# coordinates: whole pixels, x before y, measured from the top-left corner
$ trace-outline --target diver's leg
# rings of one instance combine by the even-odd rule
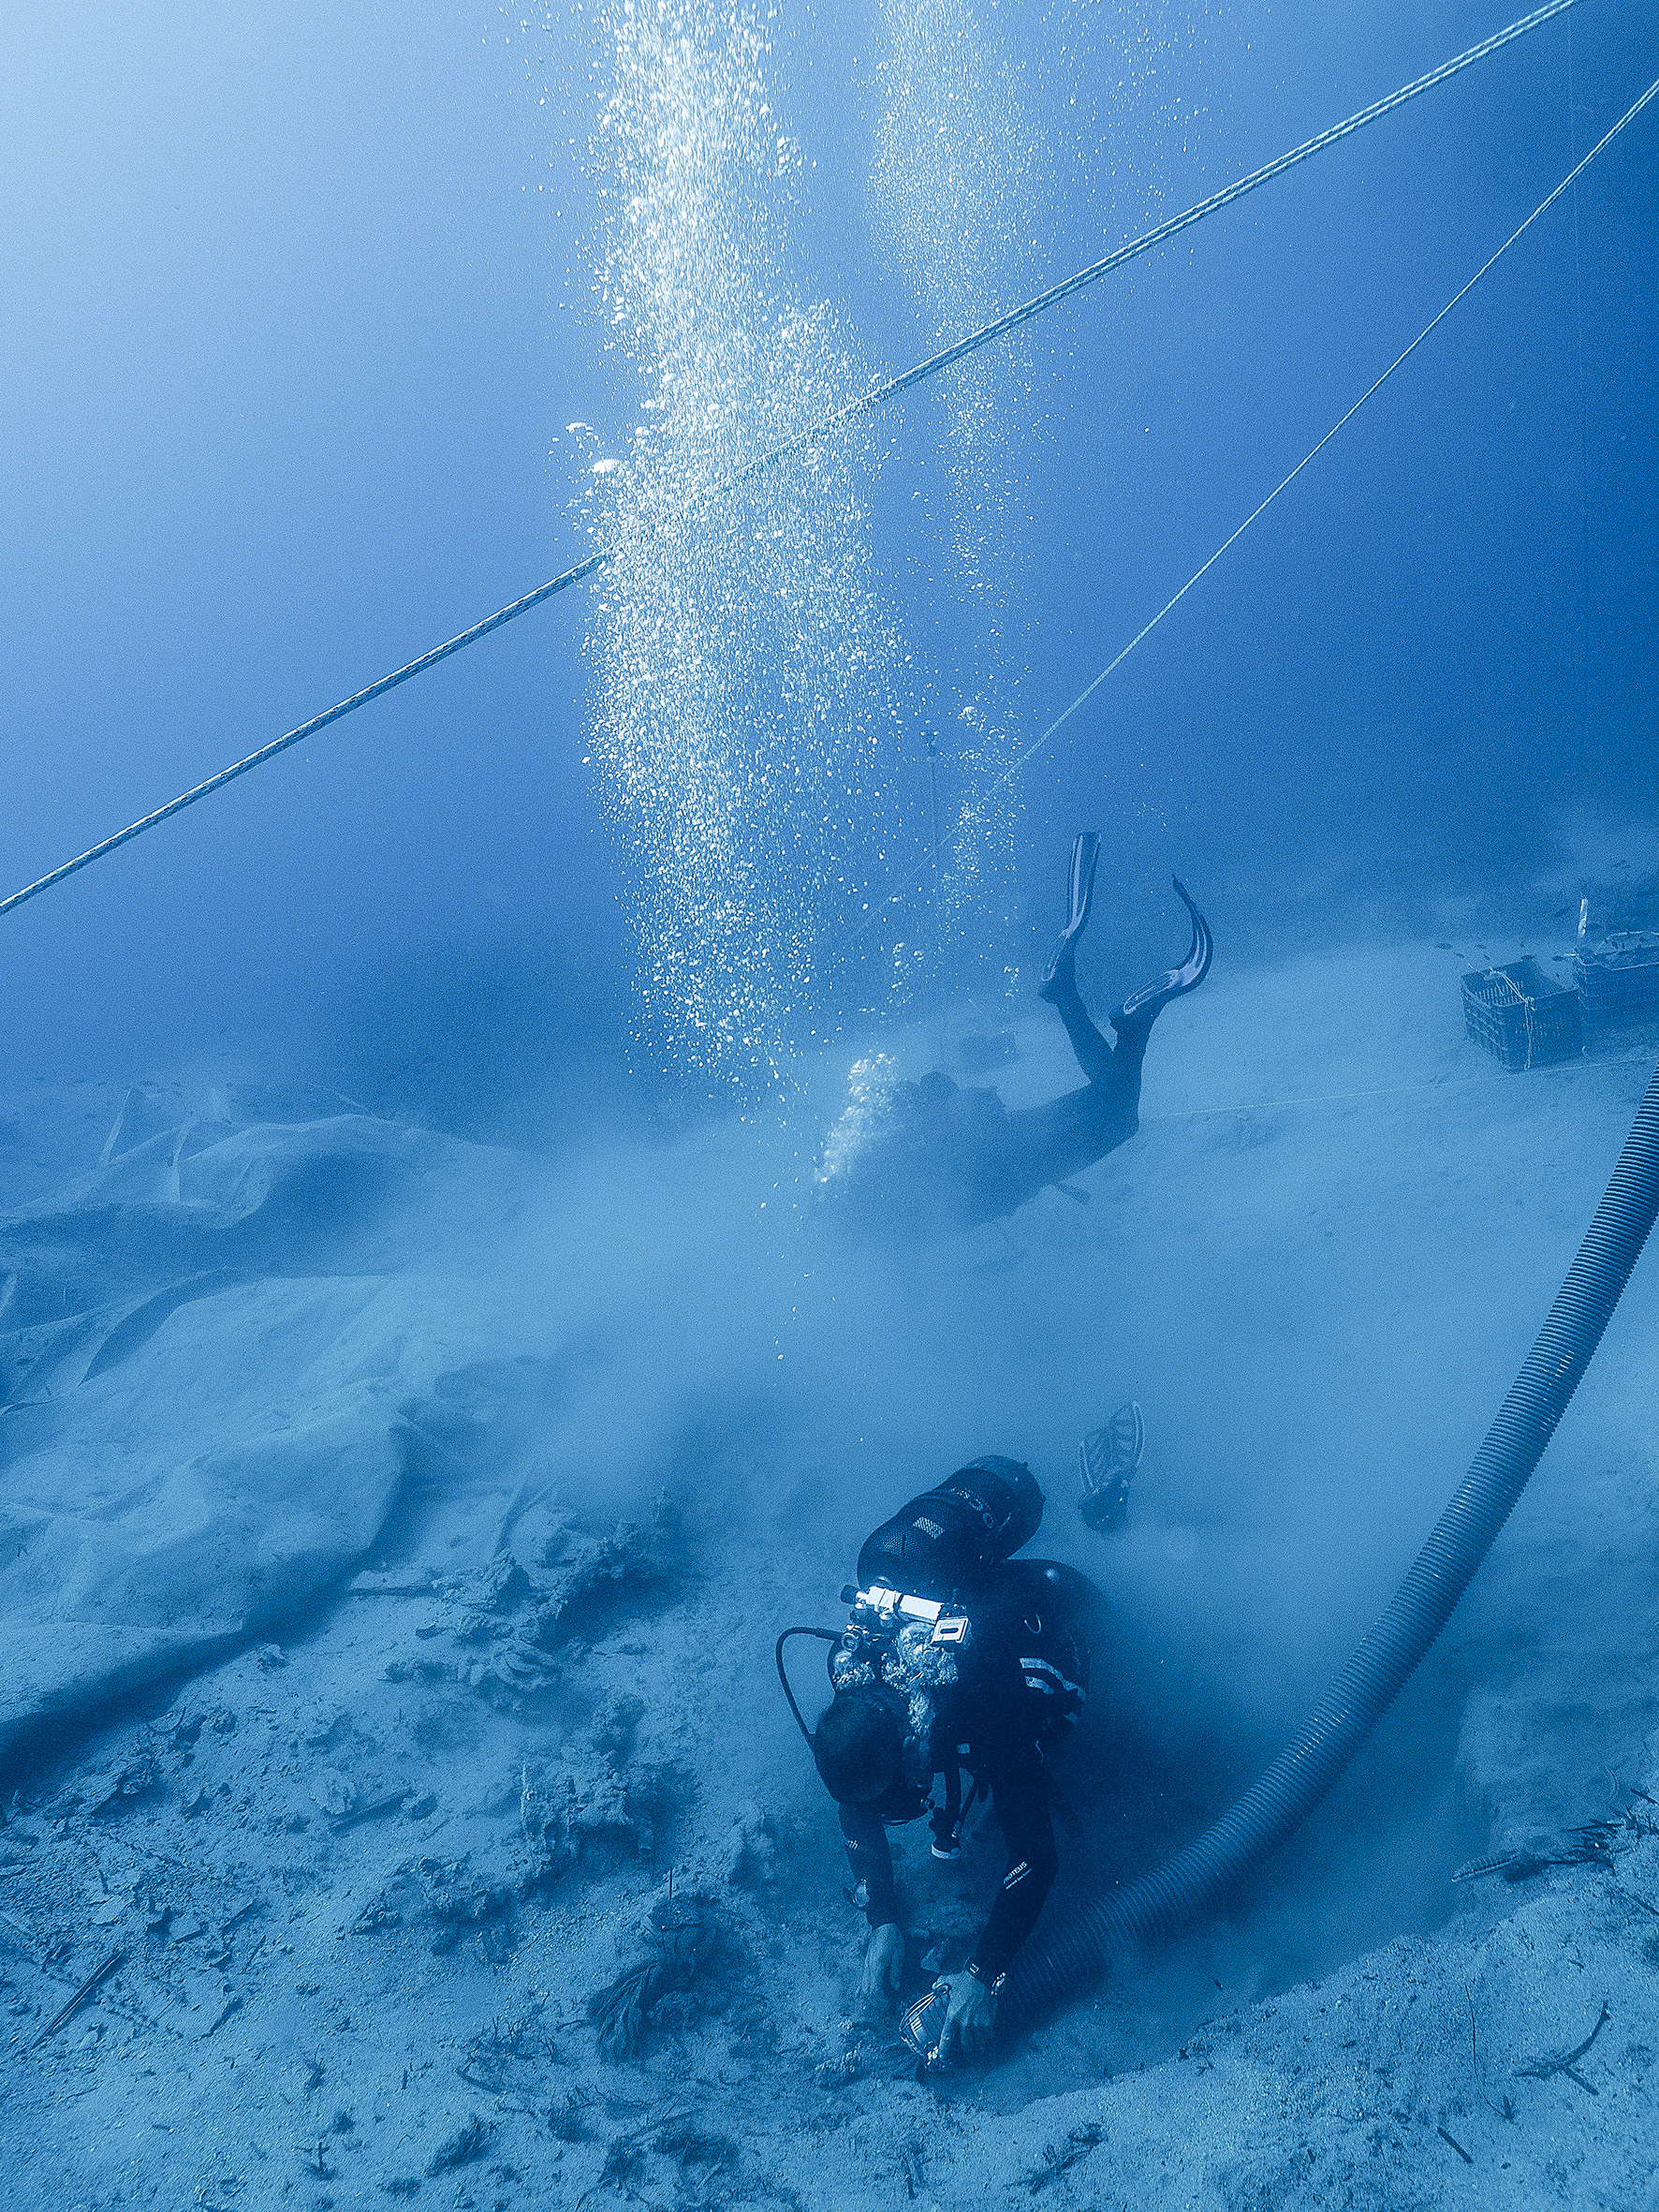
[[[1008,1212],[1049,1184],[1064,1182],[1092,1166],[1137,1132],[1140,1063],[1135,1058],[1132,1082],[1121,1090],[1116,1084],[1093,1083],[1035,1107],[1009,1112],[996,1185],[1005,1201],[996,1210]]]
[[[1063,1020],[1081,1071],[1092,1085],[1118,1086],[1124,1079],[1126,1070],[1120,1065],[1122,1059],[1092,1020],[1078,992],[1072,964],[1067,961],[1042,990]]]
[[[1118,1041],[1111,1047],[1092,1022],[1077,992],[1074,970],[1076,940],[1086,919],[1094,861],[1080,837],[1073,853],[1073,916],[1040,992],[1060,1012],[1088,1083],[1085,1087],[1036,1107],[1009,1113],[999,1147],[998,1172],[985,1176],[977,1218],[991,1219],[1012,1210],[1047,1184],[1063,1181],[1099,1160],[1137,1132],[1143,1056],[1153,1022],[1169,1000],[1197,987],[1211,966],[1212,945],[1209,927],[1178,878],[1175,885],[1193,920],[1193,943],[1183,965],[1136,994],[1111,1018]]]
[[[1197,988],[1207,973],[1212,958],[1212,941],[1208,925],[1178,877],[1171,880],[1192,917],[1193,941],[1184,963],[1135,994],[1109,1017],[1117,1040],[1112,1057],[1112,1076],[1120,1099],[1133,1113],[1138,1112],[1143,1057],[1156,1015],[1173,999]]]
[[[1080,833],[1073,841],[1068,880],[1068,920],[1037,993],[1055,1006],[1065,1026],[1082,1072],[1091,1084],[1109,1084],[1113,1079],[1113,1054],[1111,1046],[1091,1019],[1077,989],[1075,972],[1077,944],[1090,917],[1100,841],[1096,833]]]

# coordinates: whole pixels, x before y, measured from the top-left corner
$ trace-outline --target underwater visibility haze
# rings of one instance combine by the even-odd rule
[[[0,2109],[20,2205],[952,2204],[1648,2205],[1659,2142],[1642,2093],[1659,2041],[1659,1610],[1653,1578],[1659,1004],[1659,37],[1640,0],[1552,0],[1512,20],[1465,0],[1364,10],[1328,0],[863,0],[849,7],[638,0],[257,11],[146,0],[18,20],[0,92],[6,791],[0,820],[0,1982],[9,2050]]]

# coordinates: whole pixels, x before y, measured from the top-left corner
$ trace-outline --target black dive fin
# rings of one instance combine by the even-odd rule
[[[1076,944],[1087,924],[1091,911],[1100,844],[1099,833],[1086,831],[1074,837],[1068,877],[1068,920],[1038,990],[1040,995],[1050,995],[1063,969],[1075,961]]]
[[[1125,1518],[1130,1484],[1142,1458],[1145,1439],[1144,1419],[1138,1402],[1120,1408],[1106,1426],[1086,1436],[1079,1449],[1083,1489],[1079,1507],[1082,1517],[1090,1526],[1106,1532],[1122,1526]]]
[[[1178,877],[1171,879],[1189,913],[1193,927],[1192,944],[1183,963],[1135,994],[1110,1017],[1114,1027],[1121,1030],[1126,1021],[1141,1021],[1149,1026],[1166,1003],[1197,988],[1208,972],[1214,950],[1209,926]]]

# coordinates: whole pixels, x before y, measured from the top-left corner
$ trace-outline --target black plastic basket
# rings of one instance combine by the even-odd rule
[[[1596,1029],[1659,1019],[1659,930],[1632,930],[1611,933],[1594,944],[1581,944],[1574,957],[1575,975],[1586,1026]]]
[[[1582,1048],[1582,1026],[1578,989],[1555,984],[1530,955],[1509,966],[1467,973],[1462,977],[1462,996],[1467,1035],[1494,1054],[1505,1068],[1518,1072],[1578,1056]]]

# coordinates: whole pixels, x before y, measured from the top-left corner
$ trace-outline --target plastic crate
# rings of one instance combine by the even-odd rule
[[[1631,930],[1610,933],[1597,942],[1580,944],[1574,960],[1575,976],[1586,1026],[1595,1029],[1659,1019],[1659,930]]]
[[[1530,955],[1509,966],[1467,973],[1462,977],[1462,996],[1467,1035],[1493,1054],[1507,1069],[1520,1071],[1578,1056],[1582,1048],[1582,1026],[1578,989],[1555,983]]]

